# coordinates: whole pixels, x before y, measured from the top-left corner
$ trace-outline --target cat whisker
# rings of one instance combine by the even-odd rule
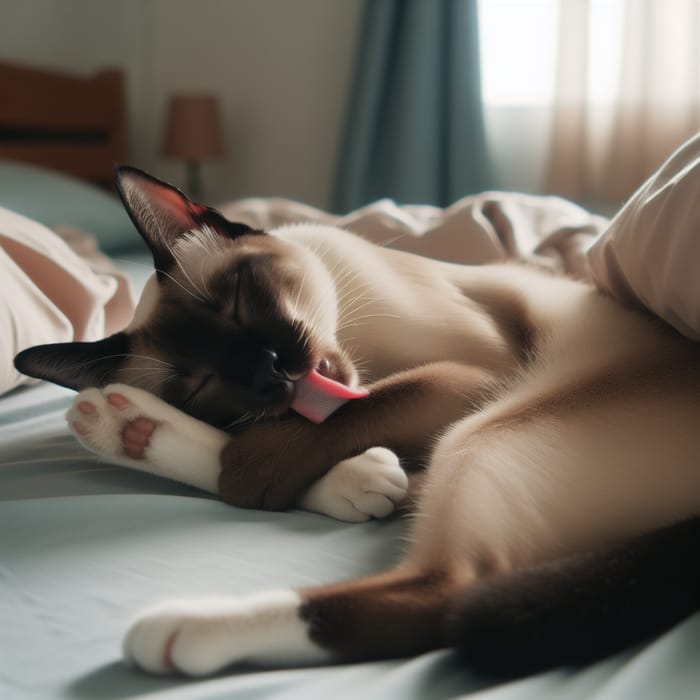
[[[174,380],[178,378],[178,374],[165,369],[144,368],[137,370],[142,373],[138,375],[131,375],[126,383],[132,382],[136,385],[145,390],[154,393],[166,386]]]
[[[297,292],[295,300],[292,303],[292,313],[294,317],[298,316],[299,310],[299,305],[301,297],[302,290],[306,280],[306,275],[305,272],[297,286]]]
[[[134,353],[129,353],[124,356],[144,359],[161,364],[174,369],[175,365],[161,359],[150,356]]]
[[[196,292],[201,296],[200,300],[205,302],[211,299],[198,285],[196,285],[180,260],[179,256],[174,256],[177,264],[179,268],[188,281],[192,286]]]
[[[222,430],[228,430],[255,422],[256,418],[253,414],[249,412],[245,412],[238,418],[223,426]]]
[[[386,248],[391,247],[395,243],[400,240],[406,238],[412,234],[406,232],[402,232],[380,243],[376,243],[377,247]]]
[[[104,356],[84,361],[77,366],[84,367],[107,360],[121,358],[139,358],[162,364],[172,369],[176,369],[175,365],[159,359],[157,358],[147,356],[133,353],[120,353],[116,354]]]
[[[345,308],[343,314],[345,318],[354,318],[357,313],[369,307],[375,303],[373,300],[368,299],[363,301],[357,300],[354,301],[352,306]]]
[[[129,367],[121,368],[120,372],[136,371],[140,371],[147,370],[150,372],[161,372],[172,373],[172,369],[165,367],[149,367],[143,366],[145,367]]]
[[[205,279],[203,269],[205,260],[203,257],[200,262],[199,274],[201,285],[203,288],[206,296],[208,300],[212,300],[213,296],[211,291],[207,284]]]
[[[337,326],[336,332],[339,332],[348,328],[360,326],[362,321],[374,318],[390,318],[397,319],[402,317],[398,315],[378,312],[379,313],[367,314],[358,316],[354,316],[346,320]]]
[[[194,288],[202,296],[198,296],[185,286],[178,280],[165,270],[156,267],[155,271],[167,277],[176,284],[184,291],[188,293],[200,302],[205,303],[211,299],[211,293],[204,284],[206,292],[204,292],[196,285],[194,283],[183,269],[183,273],[187,277]],[[115,257],[111,260],[122,262],[131,265],[133,264],[152,269],[154,268],[150,265],[139,261],[126,258]]]
[[[201,303],[207,303],[208,300],[201,296],[196,295],[191,289],[189,289],[178,280],[174,276],[167,272],[163,270],[159,270],[157,271],[166,276],[188,294]]]
[[[340,300],[341,299],[345,299],[351,285],[359,278],[359,271],[349,270],[351,271],[344,271],[336,280],[336,292]],[[363,284],[364,289],[359,291],[363,291],[369,288],[369,284]]]
[[[368,297],[367,290],[363,290],[350,301],[347,300],[347,296],[341,299],[341,304],[344,311],[347,314],[351,313],[357,310],[357,306],[361,303],[366,304],[376,303],[381,301],[375,297]]]

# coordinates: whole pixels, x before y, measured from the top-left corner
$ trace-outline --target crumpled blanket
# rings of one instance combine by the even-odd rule
[[[226,217],[265,230],[288,223],[310,221],[342,227],[378,244],[455,263],[480,264],[515,259],[526,260],[551,270],[585,278],[589,276],[585,253],[586,249],[608,226],[608,219],[591,213],[567,200],[560,198],[494,191],[466,197],[444,209],[427,205],[398,205],[391,200],[381,200],[342,216],[336,216],[306,205],[286,199],[252,198],[227,203],[219,207]]]
[[[92,238],[73,228],[64,227],[55,231],[12,211],[0,207],[0,395],[29,380],[14,369],[13,359],[17,352],[36,344],[77,340],[97,340],[125,327],[133,314],[134,303],[128,279],[98,249]]]

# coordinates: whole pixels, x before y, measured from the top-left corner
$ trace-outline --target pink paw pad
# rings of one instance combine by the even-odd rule
[[[110,393],[107,397],[107,401],[113,406],[119,409],[125,409],[130,405],[128,399],[122,395],[117,393]]]
[[[149,446],[151,437],[156,427],[156,423],[150,419],[143,417],[138,417],[126,425],[122,433],[123,448],[126,455],[134,459],[144,459],[145,449]]]

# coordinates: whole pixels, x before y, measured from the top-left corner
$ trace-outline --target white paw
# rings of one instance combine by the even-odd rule
[[[77,395],[66,415],[70,428],[79,441],[88,449],[105,457],[116,457],[137,460],[144,459],[149,445],[157,426],[157,419],[147,416],[139,400],[146,392],[122,385],[112,385],[102,389],[92,388],[84,390]]]
[[[375,518],[382,518],[391,514],[407,495],[408,487],[408,477],[401,467],[397,456],[387,448],[375,447],[353,458],[340,462],[323,477],[311,486],[302,499],[300,504],[302,508],[325,514],[340,520],[352,522],[360,522]]]
[[[152,673],[182,673],[194,676],[207,675],[238,662],[265,664],[288,665],[325,661],[329,655],[310,640],[307,625],[299,616],[301,597],[293,590],[276,590],[240,597],[228,597],[169,601],[147,611],[129,628],[123,643],[123,654],[126,661]]]
[[[183,413],[155,396],[141,389],[115,383],[102,389],[90,388],[79,393],[66,415],[70,428],[78,439],[86,448],[113,463],[134,468],[191,485],[212,493],[218,493],[218,478],[221,470],[220,457],[221,450],[231,440],[228,435]]]

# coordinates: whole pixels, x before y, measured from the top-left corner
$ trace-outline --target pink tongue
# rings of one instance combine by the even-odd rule
[[[322,422],[331,414],[350,399],[364,398],[368,395],[368,391],[362,388],[354,389],[319,374],[315,369],[295,382],[294,396],[291,405],[292,409],[309,420],[317,424]]]

